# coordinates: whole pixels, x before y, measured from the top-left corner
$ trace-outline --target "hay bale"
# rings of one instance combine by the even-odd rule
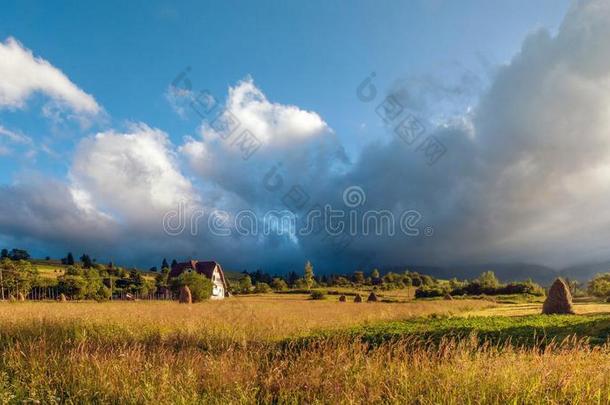
[[[61,293],[58,298],[58,301],[61,302],[67,302],[67,299],[64,293]]]
[[[24,301],[26,300],[25,295],[21,292],[19,292],[17,296],[17,300],[20,301]]]
[[[354,300],[355,303],[358,303],[362,302],[362,298],[360,294],[356,294]]]
[[[367,299],[367,302],[376,302],[378,301],[378,297],[376,295],[374,291],[372,292],[371,292]]]
[[[543,305],[542,314],[575,314],[572,305],[572,297],[568,287],[564,281],[560,278],[557,278],[552,285],[550,289],[547,297]]]
[[[190,290],[188,286],[183,286],[180,290],[179,298],[179,302],[182,303],[187,304],[191,304],[192,302],[192,295]]]
[[[453,297],[448,293],[444,296],[444,300],[453,300]]]
[[[346,297],[345,295],[341,295],[339,298],[339,302],[346,302]]]
[[[14,296],[11,294],[9,294],[9,300],[10,302],[14,302],[16,301],[15,296]]]

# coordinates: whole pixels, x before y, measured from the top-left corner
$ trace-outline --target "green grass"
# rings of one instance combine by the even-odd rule
[[[437,341],[444,337],[466,337],[475,333],[481,340],[485,340],[495,343],[503,343],[509,341],[515,344],[529,346],[562,340],[569,336],[586,337],[593,344],[601,344],[606,342],[610,333],[610,315],[575,315],[571,316],[559,315],[533,315],[508,317],[503,316],[451,317],[432,317],[379,324],[349,329],[349,334],[360,335],[366,341],[377,343],[407,336],[416,336],[422,339]]]

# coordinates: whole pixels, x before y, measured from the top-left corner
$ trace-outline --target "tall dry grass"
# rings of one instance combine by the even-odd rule
[[[5,350],[0,365],[0,400],[7,402],[35,400],[45,403],[273,403],[410,403],[427,404],[450,403],[607,403],[610,390],[610,350],[607,346],[593,348],[577,342],[542,350],[480,345],[473,340],[454,341],[446,340],[438,346],[416,344],[411,341],[395,341],[372,349],[364,344],[339,339],[319,342],[306,350],[278,350],[276,345],[268,343],[253,347],[210,352],[193,348],[152,350],[135,345],[126,345],[113,348],[95,349],[78,346],[67,349],[49,348],[46,341],[17,344]]]
[[[266,297],[253,297],[249,299],[181,306],[176,303],[18,303],[0,304],[0,403],[89,403],[381,403],[607,403],[610,390],[610,346],[592,348],[580,341],[548,346],[543,350],[479,344],[476,339],[446,340],[434,345],[406,339],[384,343],[375,347],[341,336],[319,340],[308,345],[277,343],[278,340],[312,331],[435,313],[451,313],[482,308],[490,303],[478,301],[427,302],[416,304],[342,304],[334,302],[317,302],[294,298],[271,299]]]
[[[39,324],[43,329],[52,324],[59,329],[80,325],[103,325],[105,329],[112,330],[114,335],[134,338],[148,334],[160,338],[178,333],[185,335],[242,341],[278,340],[319,330],[330,330],[391,320],[397,320],[433,314],[449,315],[493,307],[497,304],[481,300],[461,300],[448,305],[442,301],[431,301],[396,304],[386,303],[369,304],[339,303],[335,301],[314,301],[300,295],[265,295],[234,298],[221,301],[210,301],[188,306],[166,301],[117,302],[99,303],[87,302],[65,303],[42,302],[10,303],[0,304],[0,323],[5,330],[30,329]]]

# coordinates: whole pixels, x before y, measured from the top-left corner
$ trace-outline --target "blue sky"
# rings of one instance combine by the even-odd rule
[[[599,143],[605,128],[594,113],[605,110],[605,102],[593,89],[605,89],[607,52],[602,39],[608,11],[602,1],[420,1],[290,2],[66,2],[60,6],[41,1],[5,2],[0,6],[0,38],[8,56],[0,64],[0,104],[0,183],[10,202],[0,210],[0,244],[27,247],[37,254],[62,255],[66,250],[88,251],[104,259],[112,256],[133,264],[155,264],[159,257],[214,257],[233,265],[284,268],[311,256],[327,266],[350,263],[363,251],[374,251],[379,264],[454,262],[519,259],[561,265],[576,257],[605,256],[610,253],[596,243],[569,245],[572,232],[593,229],[562,226],[576,209],[595,209],[607,196],[587,194],[594,181],[577,193],[571,188],[578,177],[605,172],[605,160],[595,154],[606,147]],[[300,183],[313,201],[340,202],[345,187],[357,186],[367,193],[368,209],[418,210],[436,235],[428,240],[360,238],[347,252],[333,253],[320,244],[291,237],[219,240],[205,236],[165,239],[158,228],[165,214],[181,197],[207,212],[219,208],[231,214],[248,207],[259,213],[278,206],[279,197],[260,190],[260,180],[274,164],[280,163],[287,183]],[[197,91],[208,89],[224,107],[261,138],[265,147],[245,164],[219,133],[187,107]],[[442,141],[449,153],[433,167],[416,158],[415,146],[408,151],[378,114],[377,105],[386,95],[395,97],[424,124],[426,135]],[[362,102],[356,95],[357,86],[373,71],[379,96],[373,103]],[[188,66],[192,93],[172,87],[172,81]],[[575,127],[590,135],[592,142],[573,145]],[[463,234],[472,232],[471,243],[463,247]],[[566,159],[564,149],[582,153]],[[320,153],[320,141],[331,147]],[[566,189],[557,190],[557,178]]]
[[[378,118],[370,107],[359,102],[354,95],[355,87],[371,72],[376,72],[379,87],[386,88],[402,77],[442,69],[445,73],[455,65],[485,75],[485,67],[506,63],[517,51],[526,35],[539,27],[556,29],[567,9],[568,2],[547,0],[491,3],[484,1],[335,2],[317,1],[299,3],[274,1],[250,2],[99,2],[92,3],[70,2],[61,7],[43,1],[4,2],[0,14],[0,38],[14,37],[25,46],[60,69],[75,83],[98,100],[114,121],[142,121],[166,131],[176,140],[193,132],[193,119],[180,121],[168,106],[164,96],[167,86],[182,69],[191,65],[193,87],[209,89],[220,98],[229,87],[249,74],[271,100],[296,105],[321,115],[350,148],[350,143],[376,136],[374,131],[363,131],[361,125],[378,126]],[[15,119],[20,127],[32,117],[28,115],[16,118],[3,112],[3,119]]]

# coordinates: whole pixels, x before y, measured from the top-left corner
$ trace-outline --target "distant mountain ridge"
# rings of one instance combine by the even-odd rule
[[[528,263],[492,263],[469,265],[434,266],[420,265],[415,265],[385,266],[381,268],[382,272],[402,272],[406,269],[433,276],[437,278],[446,279],[454,278],[463,279],[471,279],[475,278],[485,271],[493,271],[500,280],[505,283],[530,279],[542,285],[550,285],[556,277],[562,277],[577,280],[583,282],[590,280],[598,273],[610,272],[610,260],[608,261],[575,265],[558,270],[547,266]]]
[[[406,269],[433,276],[437,278],[446,279],[456,278],[459,279],[473,279],[477,277],[485,271],[493,271],[500,280],[506,283],[514,281],[520,281],[531,279],[536,282],[544,285],[551,284],[554,279],[562,274],[551,267],[541,265],[524,263],[485,263],[487,264],[463,265],[441,266],[412,265],[392,266],[383,267],[381,270],[385,272],[391,271],[396,272],[402,272]]]

